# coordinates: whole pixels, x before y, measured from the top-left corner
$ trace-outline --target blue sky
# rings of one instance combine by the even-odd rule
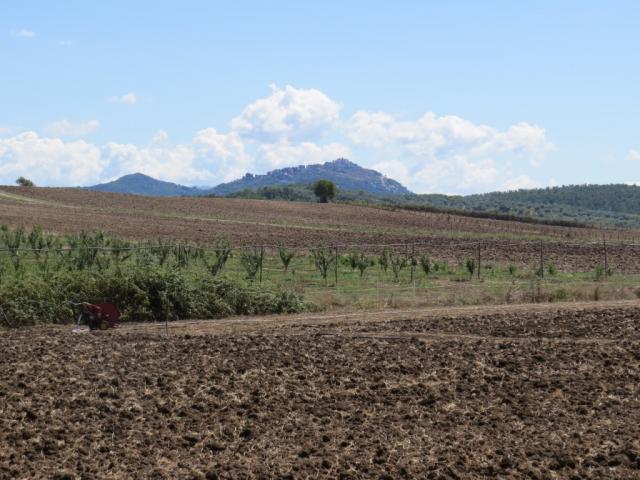
[[[0,183],[11,183],[22,174],[42,185],[89,185],[135,171],[186,184],[213,185],[250,172],[261,173],[283,166],[326,161],[341,155],[398,179],[417,192],[469,193],[501,189],[575,183],[640,182],[640,3],[629,1],[486,1],[214,2],[33,2],[26,0],[2,2],[0,17]]]

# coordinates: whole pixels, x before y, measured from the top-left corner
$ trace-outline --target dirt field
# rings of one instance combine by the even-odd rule
[[[608,236],[607,263],[615,272],[640,273],[640,245],[622,246],[617,241],[636,242],[640,236],[637,231],[618,232],[548,226],[443,215],[384,210],[346,205],[205,198],[163,198],[93,192],[81,189],[0,187],[0,224],[40,226],[50,231],[65,233],[99,229],[133,239],[152,239],[161,238],[189,241],[211,245],[219,234],[227,235],[235,245],[277,244],[282,243],[296,247],[307,247],[322,244],[387,244],[415,242],[424,244],[417,253],[425,253],[437,259],[457,263],[476,254],[478,242],[482,242],[483,257],[486,262],[532,266],[538,264],[542,247],[546,262],[563,271],[590,271],[605,262],[603,244],[575,245],[576,241],[593,240]],[[530,240],[537,236],[545,240],[543,244]],[[526,237],[527,241],[516,240]]]
[[[167,338],[161,325],[126,325],[118,331],[73,335],[68,327],[45,327],[0,332],[0,478],[425,478],[640,478],[640,302],[619,302],[606,304],[589,304],[520,306],[245,319],[171,324]]]

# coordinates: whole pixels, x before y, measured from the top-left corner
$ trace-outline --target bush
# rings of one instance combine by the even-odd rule
[[[314,264],[324,281],[325,286],[327,282],[327,278],[329,270],[336,260],[335,256],[329,248],[323,247],[317,247],[311,249],[312,256],[314,261]]]
[[[300,296],[292,292],[272,291],[237,281],[223,280],[206,275],[191,275],[179,270],[172,271],[159,267],[130,268],[125,272],[116,271],[102,272],[85,270],[72,272],[64,271],[46,275],[28,275],[17,277],[0,284],[0,309],[11,324],[18,326],[45,323],[61,323],[73,321],[75,314],[68,303],[85,301],[95,303],[106,301],[113,302],[120,308],[122,321],[172,320],[190,318],[214,318],[232,315],[281,313],[292,313],[304,311],[309,307]]]
[[[259,248],[255,247],[251,249],[243,249],[240,253],[240,262],[247,274],[247,279],[254,281],[258,272],[262,269],[263,254],[263,250]]]
[[[291,260],[295,257],[295,252],[290,250],[284,245],[280,244],[278,247],[278,252],[279,256],[284,268],[285,274],[288,270]]]
[[[419,258],[419,264],[425,275],[426,276],[428,277],[430,273],[432,268],[430,258],[426,255],[421,255]]]
[[[470,276],[471,279],[476,269],[476,262],[474,258],[470,257],[468,258],[467,258],[465,263],[466,269]]]
[[[385,247],[382,252],[378,259],[378,263],[384,272],[386,273],[388,269],[390,262],[390,254],[387,248]]]
[[[394,279],[397,283],[399,280],[400,272],[407,266],[408,260],[406,257],[400,255],[394,254],[390,254],[390,264],[394,275]]]
[[[204,251],[201,257],[207,269],[208,269],[212,276],[217,276],[222,271],[228,260],[232,255],[232,249],[229,240],[225,237],[219,237],[216,241],[215,248],[211,259]]]

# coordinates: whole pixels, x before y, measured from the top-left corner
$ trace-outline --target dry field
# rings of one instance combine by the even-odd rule
[[[170,324],[168,337],[160,325],[129,324],[116,331],[76,335],[67,327],[42,327],[0,332],[0,478],[4,478],[296,478],[388,479],[409,478],[640,478],[640,302],[600,303],[378,312],[342,315],[252,318]]]
[[[619,239],[628,242],[636,241],[638,231],[615,232],[587,229],[543,226],[512,222],[477,219],[440,214],[430,214],[343,205],[232,199],[146,197],[95,192],[80,189],[0,187],[0,224],[41,226],[47,230],[62,233],[72,233],[99,228],[111,233],[134,239],[166,238],[211,244],[220,233],[226,235],[237,245],[285,243],[290,246],[305,247],[321,244],[369,244],[418,242],[426,244],[422,251],[439,259],[458,262],[475,253],[478,242],[483,242],[483,256],[487,262],[533,266],[538,262],[541,246],[534,238],[544,239],[545,262],[554,264],[561,271],[590,271],[603,262],[604,251],[601,244],[578,245],[574,242],[609,236],[608,263],[616,272],[640,273],[640,246],[623,246],[617,243]]]

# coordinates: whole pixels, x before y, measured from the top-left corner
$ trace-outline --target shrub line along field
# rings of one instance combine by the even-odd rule
[[[0,348],[4,357],[0,369],[0,478],[157,478],[231,479],[242,478],[339,478],[343,479],[394,478],[629,478],[640,478],[640,302],[620,302],[436,309],[335,315],[306,314],[293,317],[261,317],[172,324],[168,336],[154,324],[131,324],[114,331],[75,335],[65,326],[44,326],[0,332]]]
[[[638,276],[612,269],[612,254],[600,264],[597,257],[589,259],[597,266],[592,272],[568,272],[545,260],[544,250],[540,248],[534,265],[489,262],[481,246],[459,252],[466,255],[453,264],[425,253],[425,248],[432,249],[432,245],[408,244],[359,246],[340,254],[338,247],[315,247],[294,250],[281,245],[276,248],[252,247],[232,247],[227,239],[218,238],[213,246],[207,248],[158,240],[137,244],[99,232],[60,236],[47,233],[38,228],[28,229],[1,226],[0,232],[0,280],[0,323],[13,326],[52,322],[59,323],[69,322],[76,314],[72,306],[85,302],[118,304],[123,320],[173,320],[187,318],[216,318],[236,314],[298,312],[309,309],[378,308],[384,306],[480,304],[628,298],[639,298]]]

